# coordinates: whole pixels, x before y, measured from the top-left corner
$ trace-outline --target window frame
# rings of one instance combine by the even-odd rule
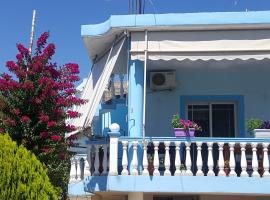
[[[210,137],[213,137],[213,124],[212,109],[212,105],[223,104],[234,105],[234,137],[238,137],[236,136],[240,135],[239,132],[237,115],[238,113],[237,102],[233,101],[214,101],[208,100],[210,101],[196,101],[186,102],[185,107],[185,118],[188,119],[188,106],[201,105],[205,105],[209,106],[209,132]]]
[[[186,113],[185,115],[186,110],[185,106],[187,102],[200,101],[218,101],[216,102],[225,101],[233,101],[237,103],[237,113],[238,127],[239,135],[236,135],[236,137],[244,138],[247,136],[245,124],[245,96],[243,95],[231,95],[227,94],[229,95],[180,95],[179,98],[179,103],[180,107],[179,109],[180,117],[185,119]]]

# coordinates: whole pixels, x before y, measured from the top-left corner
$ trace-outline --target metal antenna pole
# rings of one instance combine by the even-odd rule
[[[31,31],[30,39],[29,48],[29,53],[31,56],[32,52],[33,40],[34,36],[35,26],[36,10],[33,10],[32,22]]]

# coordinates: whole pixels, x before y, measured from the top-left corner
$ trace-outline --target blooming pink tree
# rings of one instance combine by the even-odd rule
[[[49,33],[45,31],[37,41],[37,46],[33,56],[29,52],[23,45],[19,44],[17,46],[19,52],[16,56],[16,61],[7,61],[6,66],[13,76],[6,73],[1,74],[0,81],[0,132],[7,132],[19,145],[22,144],[28,149],[32,151],[44,164],[48,170],[48,174],[53,184],[58,187],[62,188],[62,199],[66,198],[70,156],[67,150],[68,146],[72,145],[73,138],[65,138],[65,133],[74,131],[75,127],[66,123],[66,118],[76,118],[80,114],[70,109],[75,105],[80,105],[84,103],[82,99],[75,97],[76,91],[74,83],[79,80],[79,67],[77,64],[69,63],[59,67],[55,62],[52,62],[52,57],[55,52],[55,45],[51,43],[47,44]]]

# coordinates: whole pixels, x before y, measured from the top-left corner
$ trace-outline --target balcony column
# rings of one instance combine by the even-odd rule
[[[224,144],[223,142],[219,142],[218,144],[219,148],[219,158],[218,163],[219,169],[218,176],[226,176],[225,172],[224,171],[224,163],[223,148]]]
[[[249,176],[246,170],[247,170],[247,164],[245,150],[246,152],[245,146],[246,148],[246,143],[242,142],[244,143],[240,143],[241,149],[241,165],[242,171],[240,176],[243,177],[247,177]]]
[[[186,148],[186,170],[185,175],[188,176],[193,176],[193,174],[191,170],[192,162],[191,163],[190,149],[191,143],[189,142],[185,142]]]
[[[229,176],[237,176],[236,172],[235,171],[235,164],[236,166],[235,162],[234,149],[235,143],[229,143],[230,151],[230,158],[229,162],[230,170]]]
[[[165,165],[165,169],[164,176],[171,176],[170,167],[170,157],[169,153],[170,143],[169,141],[166,141],[164,142],[165,146],[165,163],[164,163]]]
[[[143,135],[143,89],[144,83],[143,79],[144,75],[144,62],[139,60],[131,60],[129,64],[129,74],[128,79],[129,77],[128,84],[129,89],[128,92],[128,124],[129,136],[132,137],[142,137]]]
[[[76,161],[74,157],[72,157],[70,161],[71,161],[70,177],[70,178],[69,182],[72,183],[70,182],[75,182],[76,180]]]
[[[154,170],[153,175],[156,176],[160,176],[159,167],[159,157],[158,153],[159,145],[159,141],[154,141],[154,161],[153,159]]]
[[[148,165],[147,151],[147,147],[148,143],[147,141],[144,141],[143,146],[143,161],[142,165],[143,163],[143,168],[142,175],[147,176],[149,176]]]
[[[99,145],[95,145],[95,153],[94,168],[95,168],[94,171],[94,175],[99,175],[99,163],[100,165],[99,156],[99,148],[100,146]]]
[[[81,168],[80,161],[81,157],[78,157],[76,160],[77,174],[77,181],[80,181],[82,177]]]
[[[213,160],[213,152],[212,154],[213,147],[212,149],[213,145],[213,142],[207,142],[208,148],[208,166],[209,170],[207,174],[207,176],[215,176],[215,174],[213,170],[214,165]]]
[[[128,126],[129,134],[128,132],[129,137],[140,138],[144,137],[143,136],[143,109],[144,101],[143,103],[144,87],[144,62],[139,60],[129,60],[128,81]],[[143,154],[142,145],[140,142],[138,145],[137,151],[138,155],[138,170],[140,174],[142,170],[142,158]],[[133,147],[132,143],[129,143],[128,152],[128,161],[129,171],[132,171],[131,160],[132,162],[133,152]]]
[[[258,172],[258,166],[257,151],[257,143],[252,143],[252,153],[253,151],[252,156],[252,166],[253,170],[252,177],[260,177],[260,174]]]
[[[202,160],[202,156],[201,152],[202,148],[202,142],[196,142],[197,148],[197,166],[198,170],[196,176],[204,176],[204,174],[202,170],[203,163]]]
[[[133,149],[133,153],[131,165],[132,165],[132,171],[129,173],[132,175],[138,175],[138,168],[137,170],[138,166],[138,158],[137,151],[138,145],[138,141],[133,141],[132,143]]]
[[[128,169],[128,164],[127,149],[128,141],[122,141],[123,150],[122,163],[123,171],[122,169],[121,175],[128,175],[129,173],[127,167]]]
[[[84,161],[84,177],[91,176],[90,167],[89,162],[86,156],[86,159]]]
[[[92,145],[90,144],[87,148],[87,154],[86,161],[88,162],[90,175],[88,176],[91,176],[92,170],[91,172],[92,168],[91,170],[92,164]]]
[[[175,164],[176,170],[174,174],[176,176],[180,176],[181,174],[180,166],[181,166],[180,151],[180,146],[181,142],[180,141],[176,141],[175,144]]]
[[[118,175],[118,142],[120,135],[120,131],[119,133],[120,127],[118,124],[114,123],[110,125],[110,131],[112,131],[108,133],[110,138],[110,142],[109,157],[109,175],[116,176]]]
[[[264,151],[263,160],[263,166],[264,170],[263,177],[267,177],[268,178],[270,177],[269,168],[269,162],[268,153],[268,149],[269,143],[263,143],[263,153]]]
[[[104,152],[103,157],[103,170],[102,175],[107,175],[108,173],[108,161],[107,150],[108,148],[106,144],[104,144],[103,147],[103,154]]]

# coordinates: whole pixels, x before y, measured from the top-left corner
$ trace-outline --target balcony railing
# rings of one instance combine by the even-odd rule
[[[269,167],[269,149],[270,139],[246,138],[200,138],[196,137],[192,138],[158,137],[146,137],[145,139],[139,138],[119,137],[119,133],[114,132],[110,134],[110,144],[96,142],[93,144],[90,143],[87,152],[88,156],[76,156],[72,160],[71,175],[71,181],[79,181],[85,176],[95,176],[106,175],[119,176],[117,175],[126,176],[132,175],[137,176],[216,176],[239,177],[249,177],[270,178]],[[76,167],[75,159],[79,163],[82,158],[86,161],[83,166],[82,164]]]

